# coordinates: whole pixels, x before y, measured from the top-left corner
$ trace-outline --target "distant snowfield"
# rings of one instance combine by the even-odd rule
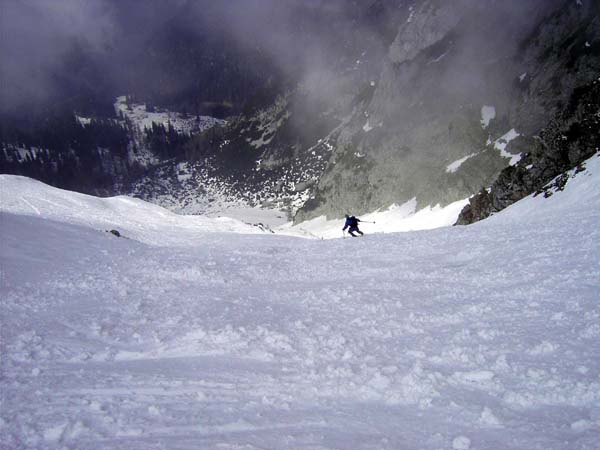
[[[146,449],[234,448],[513,449],[597,449],[600,430],[600,158],[594,156],[566,188],[547,199],[530,197],[485,221],[471,226],[375,235],[354,239],[319,240],[269,234],[236,220],[177,216],[155,206],[127,198],[101,199],[60,191],[20,177],[0,176],[1,232],[0,424],[1,448]],[[413,204],[396,208],[395,215],[410,214]],[[117,227],[125,239],[104,232]]]
[[[438,205],[434,207],[430,206],[417,210],[417,202],[414,198],[402,205],[394,205],[386,210],[373,212],[359,217],[364,223],[359,223],[359,229],[368,234],[390,233],[432,229],[451,226],[455,223],[461,211],[468,202],[468,199],[455,202],[445,207]],[[275,228],[276,233],[298,236],[329,239],[347,237],[342,231],[344,220],[328,220],[323,216],[294,225],[286,224]]]
[[[147,129],[152,129],[153,124],[164,126],[166,128],[170,126],[177,132],[190,135],[191,134],[200,132],[217,125],[224,125],[226,121],[209,116],[184,116],[183,114],[166,110],[154,111],[147,111],[146,104],[140,103],[134,103],[128,104],[127,100],[127,96],[120,96],[116,98],[114,106],[117,116],[129,119],[140,132],[144,132]],[[80,121],[85,118],[78,118]]]

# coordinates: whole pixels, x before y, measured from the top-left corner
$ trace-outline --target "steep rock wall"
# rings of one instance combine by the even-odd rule
[[[430,204],[446,204],[468,196],[491,184],[505,167],[520,159],[514,155],[530,152],[534,138],[558,112],[563,111],[575,89],[587,83],[598,73],[597,36],[597,4],[590,1],[530,1],[490,8],[494,2],[464,2],[454,3],[426,0],[414,5],[390,46],[379,76],[356,101],[350,118],[339,133],[329,164],[309,200],[296,216],[297,221],[321,215],[338,217],[347,212],[361,213],[405,202],[415,197],[420,207]],[[483,122],[482,107],[493,106],[494,116]],[[457,170],[448,169],[463,159]],[[506,142],[498,139],[507,135],[512,137]]]

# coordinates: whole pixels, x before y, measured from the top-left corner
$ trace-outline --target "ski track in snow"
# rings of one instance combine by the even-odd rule
[[[225,448],[494,448],[595,449],[600,438],[600,157],[588,161],[588,169],[549,199],[530,198],[474,226],[323,241],[281,236],[214,232],[205,224],[194,232],[189,222],[178,228],[171,216],[147,215],[125,224],[126,240],[106,233],[91,220],[64,218],[28,194],[22,212],[2,194],[2,293],[0,434],[3,448],[152,449]],[[106,218],[113,204],[65,193],[72,207]],[[133,201],[129,211],[133,217],[142,202]],[[4,193],[13,178],[2,178]],[[39,183],[39,196],[47,195]]]

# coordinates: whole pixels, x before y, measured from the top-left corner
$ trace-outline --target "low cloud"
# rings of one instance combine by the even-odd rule
[[[283,73],[309,85],[317,92],[325,79],[331,79],[334,66],[349,48],[365,48],[380,55],[369,55],[374,61],[383,55],[387,38],[383,30],[374,29],[368,17],[360,17],[363,13],[376,11],[383,5],[388,8],[382,16],[401,17],[416,0],[237,0],[149,0],[139,1],[117,0],[3,0],[1,4],[0,25],[2,36],[0,43],[0,74],[2,78],[2,107],[6,112],[52,99],[55,94],[57,75],[68,74],[70,68],[65,59],[75,46],[79,46],[81,56],[92,60],[98,73],[116,87],[129,85],[125,77],[145,76],[126,66],[134,61],[143,65],[145,55],[153,49],[147,47],[165,27],[186,27],[216,34],[238,46],[243,51],[261,51]],[[544,3],[553,4],[554,0],[466,0],[462,1],[505,21],[506,37],[529,27],[536,16],[530,13]],[[151,67],[146,76],[160,78],[162,67]],[[377,71],[376,67],[361,68],[365,73]],[[396,31],[393,25],[385,33]],[[476,47],[478,43],[474,42],[466,46]],[[323,89],[322,95],[328,95],[327,89]]]

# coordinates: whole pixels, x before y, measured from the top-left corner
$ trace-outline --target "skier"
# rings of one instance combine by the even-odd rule
[[[361,220],[353,216],[345,215],[346,221],[343,230],[344,231],[348,228],[348,232],[351,236],[356,237],[358,236],[352,233],[356,232],[359,233],[362,237],[363,233],[363,232],[360,231],[358,227],[358,222],[361,222]]]

